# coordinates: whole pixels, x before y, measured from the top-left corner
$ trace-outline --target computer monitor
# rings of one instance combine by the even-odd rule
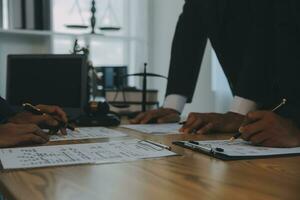
[[[127,73],[127,66],[101,66],[100,68],[99,66],[99,71],[102,72],[103,76],[103,85],[104,89],[120,89],[124,88],[128,86],[128,78],[126,77]]]
[[[57,105],[62,107],[71,117],[75,117],[83,113],[88,100],[87,89],[87,80],[88,72],[86,62],[86,57],[82,55],[8,55],[7,72],[7,85],[6,98],[11,105],[15,107],[20,107],[21,104],[25,102],[29,102],[33,104],[38,104]]]

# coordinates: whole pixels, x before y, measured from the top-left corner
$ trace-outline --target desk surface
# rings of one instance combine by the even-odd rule
[[[161,159],[136,161],[132,162],[115,164],[70,166],[7,172],[0,172],[0,189],[9,199],[36,200],[48,199],[51,200],[91,200],[100,199],[107,200],[111,199],[134,200],[148,199],[151,200],[170,199],[174,200],[185,199],[206,199],[227,200],[237,199],[242,200],[246,199],[257,200],[279,200],[300,199],[300,157],[291,157],[236,161],[223,161],[198,153],[172,145],[172,150],[184,156],[169,157]],[[203,136],[181,135],[155,136],[140,134],[136,132],[125,129],[119,128],[119,130],[125,130],[132,136],[142,139],[149,139],[169,145],[175,140],[206,139],[227,139],[229,135],[211,135]],[[108,140],[87,140],[84,142],[106,141]],[[58,144],[66,144],[66,142],[55,142]]]

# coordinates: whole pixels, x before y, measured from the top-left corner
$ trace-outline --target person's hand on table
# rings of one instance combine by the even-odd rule
[[[190,133],[201,134],[206,134],[212,132],[234,132],[238,130],[242,123],[245,117],[245,116],[236,113],[230,112],[224,114],[214,113],[190,113],[185,124],[181,127],[180,132],[182,132],[186,134]]]
[[[6,123],[8,124],[4,124],[0,125],[0,148],[2,148],[20,145],[29,144],[43,144],[48,142],[49,140],[49,136],[40,129],[37,125],[33,124],[20,124]]]
[[[36,107],[40,109],[43,113],[47,113],[43,115],[39,115],[33,114],[29,112],[22,112],[18,113],[14,116],[8,119],[8,123],[9,122],[17,124],[35,124],[39,126],[44,129],[50,129],[52,130],[59,129],[62,134],[66,134],[66,130],[65,127],[61,127],[62,122],[63,123],[67,123],[68,121],[66,113],[59,107],[58,106],[42,105],[37,105]]]
[[[180,118],[180,113],[175,110],[167,108],[162,108],[158,109],[152,110],[145,112],[141,113],[135,118],[131,120],[130,121],[131,124],[145,124],[153,122],[161,124],[162,123],[172,123],[179,122]]]
[[[254,112],[250,112],[247,116],[252,123],[243,126],[239,130],[242,134],[242,138],[247,141],[251,141],[255,145],[270,147],[295,147],[300,146],[300,130],[293,122],[278,115],[273,112],[269,111],[256,111]]]

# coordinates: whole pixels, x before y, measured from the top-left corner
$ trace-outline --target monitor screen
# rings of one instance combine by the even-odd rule
[[[124,88],[128,86],[128,78],[126,77],[127,73],[127,66],[103,66],[99,68],[103,75],[103,85],[104,89],[120,89]]]
[[[66,109],[67,111],[82,110],[85,105],[87,97],[87,89],[86,91],[87,83],[86,81],[87,77],[87,71],[85,63],[85,57],[81,55],[10,55],[8,58],[7,81],[7,99],[10,104],[14,106],[19,106],[25,102],[29,102],[33,104],[40,104],[57,105]]]

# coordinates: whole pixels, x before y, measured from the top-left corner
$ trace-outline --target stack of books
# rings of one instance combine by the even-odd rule
[[[142,110],[142,90],[136,89],[130,89],[118,90],[112,89],[108,89],[106,90],[105,91],[105,97],[107,101],[110,105],[110,110],[121,114],[126,113],[138,112]],[[158,97],[158,91],[156,90],[147,90],[146,100],[147,110],[151,109],[156,108],[159,106]]]

